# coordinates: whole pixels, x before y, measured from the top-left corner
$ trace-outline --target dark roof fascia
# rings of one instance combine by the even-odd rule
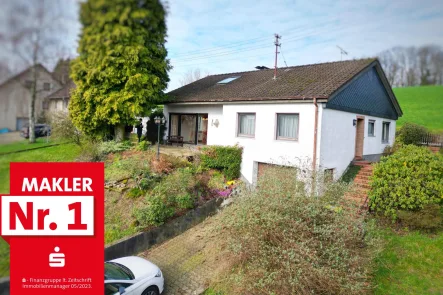
[[[273,97],[260,97],[258,98],[251,99],[237,98],[223,99],[208,101],[210,100],[190,101],[176,101],[164,102],[164,104],[224,104],[231,103],[235,104],[242,103],[272,103],[297,102],[297,103],[309,101],[313,101],[314,97],[283,97],[279,98]],[[318,99],[318,102],[322,102],[321,100],[327,101],[327,96],[319,96],[315,98]]]
[[[366,115],[375,117],[388,119],[392,120],[396,120],[398,119],[398,115],[397,118],[390,117],[385,115],[374,112],[361,110],[360,109],[356,109],[344,106],[328,105],[327,108],[330,109],[358,114]]]
[[[328,101],[332,101],[337,95],[358,79],[363,75],[369,71],[370,71],[374,66],[376,70],[378,75],[379,76],[391,102],[397,113],[397,117],[401,117],[403,113],[393,92],[390,86],[378,60],[374,60],[361,71],[345,83],[334,92],[329,97]],[[348,109],[352,109],[350,108],[342,107],[343,110]],[[330,106],[329,104],[328,108],[338,109]],[[366,112],[368,116],[370,112]],[[363,111],[359,110],[360,114]]]

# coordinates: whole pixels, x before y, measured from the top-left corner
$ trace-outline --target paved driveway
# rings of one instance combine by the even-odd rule
[[[7,144],[23,140],[22,136],[21,138],[20,136],[20,132],[8,132],[10,133],[6,133],[0,134],[0,145],[3,144]]]
[[[228,265],[224,261],[216,249],[221,245],[217,240],[217,232],[213,229],[214,217],[211,217],[203,222],[180,235],[154,248],[153,248],[138,255],[151,261],[160,267],[164,275],[166,284],[165,292],[161,295],[188,295],[201,294],[207,288],[210,281],[216,278],[219,273]]]

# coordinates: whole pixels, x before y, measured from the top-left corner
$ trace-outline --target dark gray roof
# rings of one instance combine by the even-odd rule
[[[172,91],[168,93],[170,103],[177,102],[209,102],[242,101],[281,100],[294,100],[310,98],[326,99],[338,89],[373,63],[377,60],[372,58],[370,59],[364,59],[324,63],[282,68],[278,69],[277,79],[274,79],[274,69],[214,75],[209,76]],[[240,77],[226,84],[219,84],[217,83],[225,79],[238,76]]]

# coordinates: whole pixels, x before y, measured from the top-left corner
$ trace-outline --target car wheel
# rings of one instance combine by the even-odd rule
[[[144,295],[159,295],[159,292],[157,288],[158,287],[152,286],[148,288],[141,294]]]

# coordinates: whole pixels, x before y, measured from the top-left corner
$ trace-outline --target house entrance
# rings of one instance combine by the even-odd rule
[[[356,133],[355,152],[355,160],[362,160],[363,158],[364,137],[364,128],[365,122],[364,117],[357,117],[356,128]]]

